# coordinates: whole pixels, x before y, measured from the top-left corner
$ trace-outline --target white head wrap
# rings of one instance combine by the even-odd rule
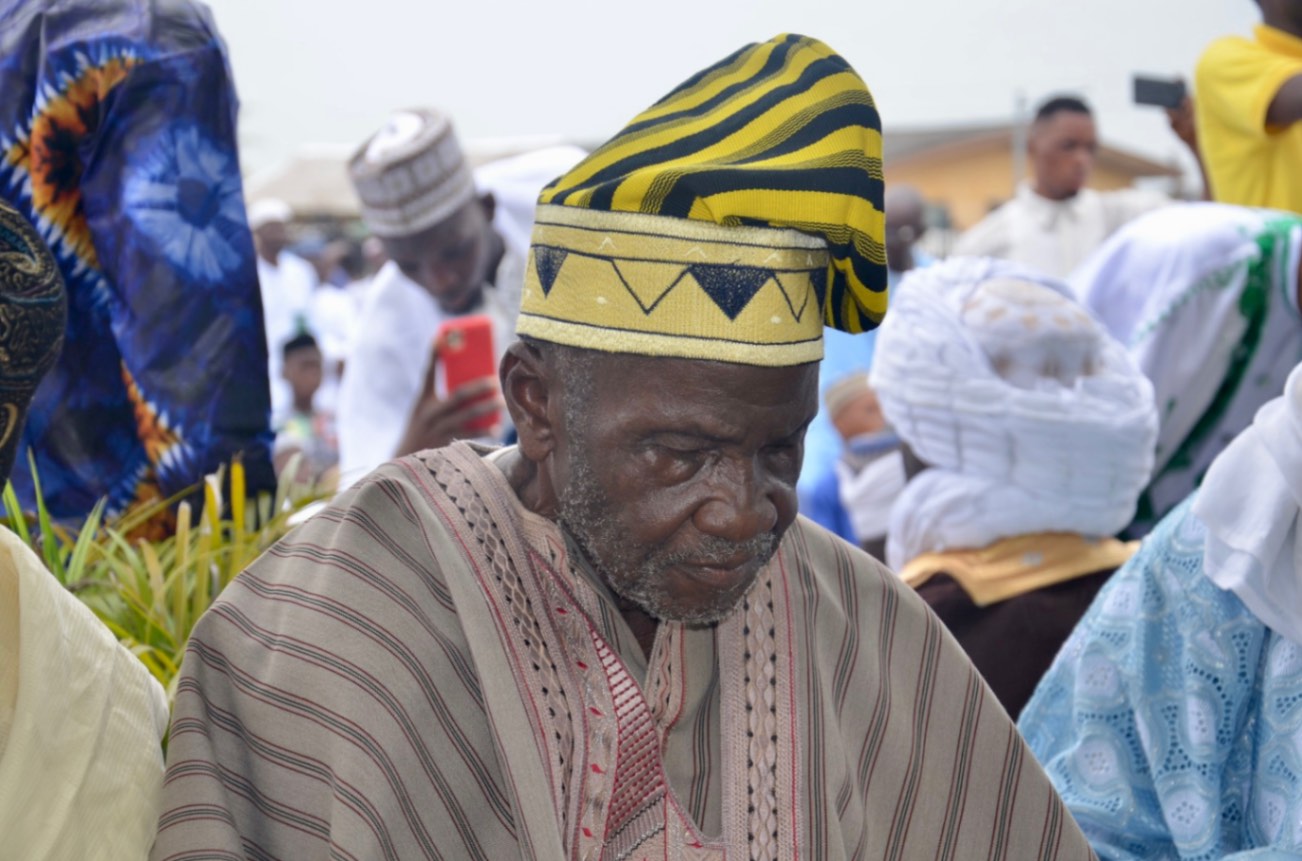
[[[247,209],[247,218],[250,230],[255,231],[268,224],[275,223],[289,223],[293,218],[293,212],[291,207],[283,201],[275,198],[264,198],[250,204]]]
[[[917,456],[932,467],[912,479],[892,509],[887,561],[897,569],[922,553],[958,548],[980,548],[1002,538],[1047,530],[1102,536],[1114,534],[1131,520],[1138,496],[1150,477],[1157,423],[1150,386],[1125,353],[1069,295],[1065,285],[1003,261],[962,259],[911,272],[892,295],[892,307],[879,332],[871,380],[888,421]]]
[[[442,222],[475,197],[475,182],[449,119],[433,109],[416,109],[395,113],[350,161],[349,172],[360,201],[363,219],[374,234],[384,238],[409,237]]]
[[[1289,375],[1283,395],[1261,406],[1251,426],[1236,438],[1213,462],[1193,504],[1193,513],[1207,528],[1204,552],[1204,573],[1218,587],[1234,592],[1265,625],[1298,644],[1302,644],[1302,535],[1299,531],[1299,516],[1302,511],[1302,365]]]

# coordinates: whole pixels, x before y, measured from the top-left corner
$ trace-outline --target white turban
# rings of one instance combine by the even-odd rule
[[[887,548],[888,562],[897,569],[923,553],[961,548],[976,549],[1012,535],[1062,531],[1094,536],[1114,535],[1132,519],[1138,497],[1150,478],[1157,424],[1151,386],[1118,344],[1072,299],[1065,285],[1005,261],[962,259],[911,272],[893,293],[891,309],[880,329],[871,380],[889,424],[929,468],[912,479],[893,507]]]

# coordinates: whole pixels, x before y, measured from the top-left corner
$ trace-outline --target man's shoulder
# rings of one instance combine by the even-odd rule
[[[1237,86],[1243,83],[1245,69],[1251,69],[1254,64],[1273,64],[1290,58],[1273,50],[1268,46],[1254,39],[1236,35],[1219,38],[1210,43],[1200,56],[1195,67],[1195,89],[1205,96],[1205,90],[1221,86]]]
[[[1240,35],[1228,35],[1216,39],[1209,43],[1200,56],[1197,65],[1200,69],[1206,64],[1212,64],[1270,53],[1269,49],[1256,40]]]
[[[331,654],[361,647],[367,642],[411,642],[436,630],[440,638],[460,638],[460,624],[449,594],[447,552],[458,552],[437,539],[432,523],[435,514],[416,474],[423,464],[413,457],[382,465],[277,542],[230,583],[195,626],[193,639],[199,649],[238,654],[256,653],[267,639],[291,635]]]
[[[324,594],[339,594],[366,587],[369,580],[391,580],[422,576],[422,571],[437,571],[436,558],[422,525],[427,505],[415,473],[420,463],[410,458],[386,463],[338,495],[330,503],[290,531],[247,568],[231,585],[237,585],[247,576],[264,584],[292,582],[307,590]],[[420,567],[389,567],[378,563],[398,551],[409,563],[425,556]],[[227,589],[218,602],[248,600],[239,596],[249,590]],[[341,575],[345,569],[360,577]]]
[[[905,585],[886,565],[821,525],[801,515],[785,537],[782,545],[797,562],[797,569],[819,593],[841,595],[848,584],[860,591],[873,594],[906,593],[915,598],[913,590]]]
[[[1010,223],[1014,210],[1019,204],[1016,198],[1007,201],[995,208],[961,235],[954,247],[954,254],[962,256],[1006,256],[1011,245],[1011,230]]]
[[[180,51],[204,47],[214,44],[221,45],[211,11],[205,5],[194,0],[149,0],[145,3],[133,2],[122,4],[138,11],[142,5],[148,9],[148,14],[140,17],[148,20],[155,39],[166,38],[171,45]]]

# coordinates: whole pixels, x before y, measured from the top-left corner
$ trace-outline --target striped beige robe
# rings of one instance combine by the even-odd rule
[[[460,444],[386,465],[271,550],[235,581],[194,630],[178,691],[155,859],[612,859],[1062,859],[1089,859],[1092,853],[1009,720],[953,640],[912,591],[865,555],[803,519],[794,525],[740,608],[715,628],[662,624],[651,656],[645,657],[600,581],[582,564],[554,523],[524,510],[500,470],[473,448]]]

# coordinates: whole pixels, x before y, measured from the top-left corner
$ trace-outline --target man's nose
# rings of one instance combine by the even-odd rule
[[[695,525],[702,533],[736,542],[746,541],[774,530],[778,521],[778,508],[773,497],[775,491],[773,483],[754,462],[744,463],[731,462],[726,466],[719,467],[710,487],[710,496],[697,510],[694,516]]]

